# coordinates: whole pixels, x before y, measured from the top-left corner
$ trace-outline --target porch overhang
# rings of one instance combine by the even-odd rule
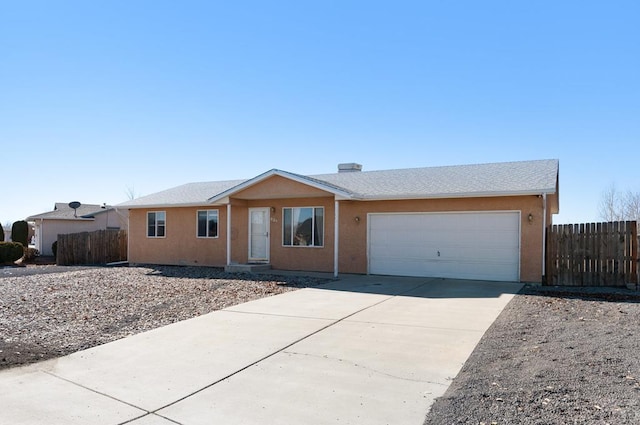
[[[350,200],[355,198],[354,194],[344,189],[316,179],[276,169],[273,169],[239,184],[208,199],[208,203],[221,205],[231,203],[231,198],[248,200],[255,199],[271,199],[291,197],[300,197],[299,194],[287,196],[282,194],[264,194],[249,196],[240,194],[245,190],[274,176],[278,176],[324,192],[333,195],[336,200]]]

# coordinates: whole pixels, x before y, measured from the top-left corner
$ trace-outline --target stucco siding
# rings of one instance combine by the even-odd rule
[[[270,212],[269,239],[270,263],[274,269],[332,272],[334,268],[334,210],[335,204],[333,196],[317,197],[315,191],[308,196],[297,198],[277,198],[253,200],[231,199],[231,262],[244,263],[248,260],[249,233],[249,208],[268,208]],[[368,272],[367,255],[367,222],[369,213],[419,212],[506,211],[521,211],[520,260],[520,281],[539,282],[542,276],[543,206],[542,198],[535,196],[511,197],[386,201],[340,201],[339,272],[364,274]],[[130,237],[129,260],[134,263],[172,264],[222,266],[226,263],[227,205],[213,207],[189,208],[166,208],[166,238],[147,238],[146,231],[147,208],[131,210],[129,233]],[[283,210],[287,207],[324,207],[324,246],[318,247],[283,246],[282,225]],[[197,209],[217,209],[219,213],[219,237],[214,239],[196,239],[196,213]],[[277,196],[279,189],[271,187],[285,182],[292,183],[285,191],[296,190],[297,183],[273,178],[262,188],[264,195]],[[251,198],[258,193],[251,193]]]
[[[334,233],[334,198],[324,197],[322,198],[312,198],[290,199],[270,200],[276,211],[271,221],[271,263],[274,268],[286,270],[304,270],[329,272],[333,271]],[[324,207],[324,236],[323,247],[288,246],[283,245],[283,226],[282,221],[283,209],[292,207]]]
[[[191,208],[139,209],[131,210],[129,216],[129,262],[136,263],[188,265],[223,266],[226,262],[226,207],[209,207]],[[197,210],[214,209],[218,210],[219,217],[217,238],[197,238]],[[153,238],[147,237],[147,215],[148,211],[166,211],[166,236],[161,238]]]
[[[260,199],[285,198],[326,197],[328,192],[275,175],[261,182],[257,183],[234,195],[237,199]]]
[[[344,273],[367,273],[367,213],[374,213],[415,212],[508,211],[521,211],[520,272],[521,281],[540,282],[542,274],[542,264],[543,214],[542,199],[536,196],[523,196],[519,197],[475,198],[392,201],[380,201],[364,202],[344,201],[340,203],[340,243],[339,270]],[[532,222],[527,218],[531,212]],[[360,218],[356,223],[355,217]]]

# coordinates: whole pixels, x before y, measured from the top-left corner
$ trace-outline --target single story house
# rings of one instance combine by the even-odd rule
[[[126,229],[128,222],[127,211],[117,211],[113,206],[90,204],[80,204],[76,209],[72,208],[71,203],[55,203],[54,210],[29,217],[25,220],[34,224],[35,228],[34,246],[38,249],[41,255],[48,256],[53,255],[52,244],[57,241],[58,235],[109,229]]]
[[[342,273],[421,276],[508,281],[540,282],[544,273],[545,229],[559,209],[558,160],[529,161],[373,171],[362,171],[360,164],[340,164],[337,173],[310,176],[274,169],[246,180],[191,183],[125,202],[115,208],[129,210],[129,262],[134,263],[221,266],[251,263],[270,264],[274,269]]]

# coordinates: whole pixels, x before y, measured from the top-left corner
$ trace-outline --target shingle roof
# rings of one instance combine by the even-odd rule
[[[558,160],[553,160],[530,161],[419,168],[327,174],[311,176],[319,180],[325,181],[346,189],[365,199],[418,198],[502,195],[525,194],[555,193],[558,173]]]
[[[228,181],[200,182],[186,184],[159,192],[131,200],[117,205],[117,207],[125,207],[129,208],[163,206],[194,205],[205,205],[207,201],[211,197],[234,187],[246,181],[247,180],[230,180]]]
[[[496,196],[555,193],[558,175],[558,160],[527,161],[418,168],[326,174],[307,176],[276,170],[262,174],[252,179],[212,182],[190,183],[120,204],[117,207],[135,208],[140,207],[190,205],[206,205],[209,200],[232,194],[252,184],[252,180],[261,181],[263,176],[275,173],[314,185],[326,188],[328,192],[346,194],[353,199],[405,199],[451,197]]]
[[[90,215],[102,211],[102,206],[94,204],[83,204],[75,211],[65,203],[56,203],[53,211],[43,213],[31,216],[27,218],[28,221],[32,221],[36,219],[48,219],[65,220],[88,219],[93,219]]]

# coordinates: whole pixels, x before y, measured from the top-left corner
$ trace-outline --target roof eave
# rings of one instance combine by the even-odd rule
[[[169,208],[192,207],[207,207],[212,205],[205,201],[206,202],[188,203],[158,203],[150,204],[128,205],[117,205],[113,208],[117,210],[132,209],[146,209]]]
[[[521,191],[480,192],[456,193],[421,194],[415,194],[380,196],[373,195],[360,198],[362,200],[370,201],[387,200],[406,200],[431,199],[471,198],[478,197],[484,198],[489,197],[503,197],[526,196],[532,196],[556,193],[556,190],[546,189],[539,189],[541,190]]]
[[[95,221],[95,217],[85,217],[81,216],[75,217],[40,217],[33,216],[25,218],[25,221],[50,220],[71,221]]]

